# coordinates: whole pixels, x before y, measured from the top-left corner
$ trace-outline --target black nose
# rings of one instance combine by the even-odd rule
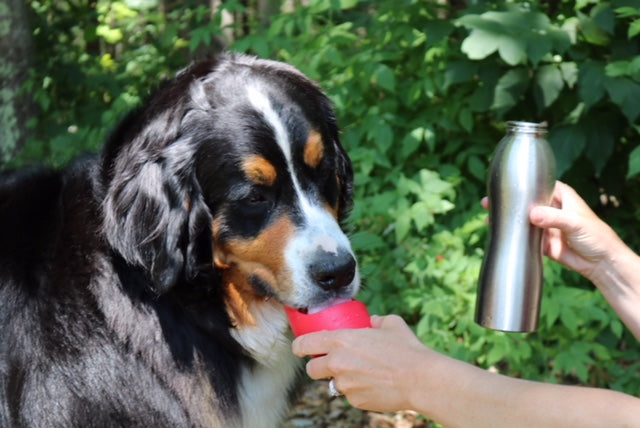
[[[317,256],[313,263],[309,267],[310,274],[318,286],[327,291],[343,288],[351,284],[355,276],[356,270],[356,261],[352,255],[345,251],[338,251],[337,253],[329,252],[323,252]]]

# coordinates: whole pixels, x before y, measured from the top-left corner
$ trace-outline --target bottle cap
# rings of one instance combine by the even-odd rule
[[[318,331],[327,330],[371,328],[370,317],[365,304],[359,301],[352,300],[336,304],[325,309],[314,313],[304,313],[290,307],[285,307],[286,312],[290,322],[293,333],[297,337],[306,334]]]

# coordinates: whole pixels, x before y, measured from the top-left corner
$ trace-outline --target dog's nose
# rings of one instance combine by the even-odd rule
[[[338,251],[337,253],[331,252],[323,252],[317,256],[313,264],[309,265],[309,271],[312,277],[321,288],[328,291],[343,288],[351,284],[355,276],[356,270],[356,262],[353,256],[349,253],[345,251]]]

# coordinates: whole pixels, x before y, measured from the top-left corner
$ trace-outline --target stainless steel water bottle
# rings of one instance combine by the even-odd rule
[[[483,262],[479,279],[476,307],[476,322],[484,327],[509,332],[531,332],[537,330],[540,307],[543,277],[542,250],[541,244],[542,230],[532,225],[529,220],[529,211],[535,205],[550,205],[555,181],[555,157],[545,138],[546,124],[513,121],[507,123],[507,135],[499,142],[490,166],[487,185],[489,201],[490,235]]]

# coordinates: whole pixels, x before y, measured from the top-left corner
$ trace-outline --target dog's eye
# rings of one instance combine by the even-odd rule
[[[243,199],[243,209],[246,215],[265,215],[271,208],[273,204],[273,195],[263,188],[256,188],[251,190],[249,194]]]
[[[267,203],[268,199],[265,193],[262,192],[257,190],[253,190],[249,195],[247,199],[249,203],[254,204],[258,204]]]

